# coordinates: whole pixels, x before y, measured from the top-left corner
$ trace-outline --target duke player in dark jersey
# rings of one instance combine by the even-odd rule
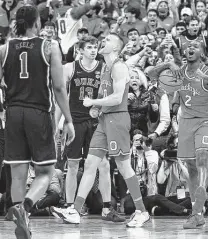
[[[83,105],[83,101],[86,96],[95,100],[98,96],[98,92],[100,85],[100,79],[103,63],[95,60],[98,50],[98,40],[91,36],[89,36],[80,41],[79,44],[80,51],[82,56],[80,60],[65,65],[65,79],[69,86],[69,103],[75,128],[75,138],[71,145],[66,147],[66,151],[68,162],[68,169],[66,179],[66,199],[68,207],[66,210],[53,207],[51,210],[54,215],[62,218],[65,222],[72,223],[80,223],[80,217],[75,218],[74,215],[72,217],[74,199],[77,187],[77,175],[79,164],[79,160],[82,158],[87,158],[90,143],[93,133],[97,126],[97,110],[84,107]],[[123,220],[111,210],[111,186],[109,164],[105,157],[99,166],[99,187],[103,200],[103,212],[106,212],[106,215],[114,215],[111,217],[106,216],[106,219],[115,221],[115,222]],[[59,121],[60,115],[57,109],[56,116],[56,121]],[[88,191],[83,191],[83,194],[88,194]],[[87,163],[84,169],[88,168]],[[90,173],[88,179],[90,178]]]
[[[2,46],[0,50],[0,72],[4,79],[6,86],[6,117],[5,140],[5,163],[11,165],[12,180],[11,191],[12,200],[15,205],[9,209],[14,216],[17,227],[15,231],[16,237],[25,239],[32,238],[28,226],[29,222],[28,218],[28,214],[33,206],[44,194],[47,189],[53,173],[56,157],[51,118],[50,112],[53,98],[53,90],[57,101],[65,117],[64,133],[68,133],[69,139],[68,144],[74,137],[74,130],[68,103],[65,85],[63,78],[63,70],[61,62],[61,54],[57,43],[44,40],[36,36],[40,29],[40,19],[36,8],[29,6],[23,6],[16,12],[16,31],[18,38],[10,40],[7,44]],[[26,183],[28,172],[28,168],[31,161],[34,163],[36,177],[26,195]]]
[[[192,214],[183,225],[183,229],[194,229],[205,224],[204,218],[202,214],[203,207],[207,197],[206,188],[207,188],[208,156],[208,112],[207,108],[208,96],[208,67],[202,63],[201,58],[203,51],[200,41],[191,41],[189,44],[185,53],[187,60],[187,64],[182,67],[179,72],[183,82],[180,88],[175,95],[173,103],[173,111],[180,106],[181,110],[179,123],[178,148],[178,158],[186,161],[189,173],[189,188],[192,204]]]
[[[133,198],[136,207],[136,211],[127,225],[130,227],[142,227],[150,218],[144,207],[141,194],[138,180],[131,166],[130,159],[130,117],[128,113],[127,100],[128,99],[129,85],[130,78],[128,69],[125,63],[119,60],[119,55],[123,47],[123,41],[117,34],[111,34],[106,37],[104,46],[99,52],[104,56],[106,64],[101,75],[101,83],[99,92],[102,97],[99,99],[95,99],[85,98],[83,102],[84,106],[89,107],[93,106],[97,107],[101,107],[101,114],[99,118],[99,123],[93,135],[90,145],[89,153],[85,163],[89,166],[85,170],[79,186],[78,193],[74,203],[76,212],[72,216],[76,217],[78,216],[86,198],[82,191],[88,191],[88,194],[93,184],[97,168],[100,163],[108,151],[110,156],[114,156],[118,168],[125,180],[129,190]]]

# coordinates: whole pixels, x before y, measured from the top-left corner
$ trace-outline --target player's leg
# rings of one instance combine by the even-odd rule
[[[73,142],[68,146],[66,146],[66,153],[68,161],[68,168],[66,178],[66,184],[65,190],[66,188],[66,198],[67,206],[72,206],[70,205],[74,204],[75,195],[77,188],[77,175],[79,167],[79,163],[82,157],[82,150],[85,138],[85,135],[87,130],[87,126],[85,122],[81,123],[76,123],[74,124],[75,132],[75,138]]]
[[[36,109],[28,108],[24,108],[24,124],[25,132],[28,142],[32,158],[32,162],[34,163],[35,174],[36,176],[32,183],[32,184],[26,196],[25,201],[25,209],[29,212],[35,203],[43,196],[49,185],[51,181],[54,170],[54,165],[56,162],[56,156],[54,139],[53,134],[52,122],[51,118],[50,113],[46,112]]]
[[[141,194],[139,182],[131,165],[130,156],[128,155],[120,155],[116,157],[115,158],[116,163],[119,171],[123,177],[126,183],[128,189],[131,195],[135,205],[136,210],[134,214],[132,216],[130,220],[127,224],[127,227],[141,227],[147,222],[151,219],[143,203],[142,195]]]
[[[108,215],[112,210],[111,203],[111,183],[110,170],[110,166],[109,162],[105,156],[98,167],[99,171],[99,189],[102,196],[103,203],[102,218],[104,219],[109,218],[104,216]],[[93,119],[88,121],[88,129],[87,134],[85,138],[84,150],[84,154],[85,158],[87,157],[89,150],[91,139],[94,132],[97,127],[97,120],[95,119]],[[119,217],[114,217],[116,221],[116,219],[120,222]]]
[[[150,219],[149,215],[145,208],[143,203],[138,180],[133,169],[132,168],[130,158],[130,136],[129,132],[130,128],[130,118],[128,113],[117,113],[106,116],[106,123],[108,143],[109,153],[110,155],[115,157],[115,161],[119,170],[125,181],[133,199],[136,209],[136,213],[132,216],[130,221],[126,226],[133,227],[141,227],[146,222]],[[120,120],[122,117],[122,121]]]
[[[186,141],[188,145],[186,149],[190,151],[192,148],[197,151],[192,153],[192,157],[197,157],[194,161],[191,166],[191,160],[187,161],[189,171],[190,175],[189,174],[190,181],[189,185],[192,186],[191,190],[196,190],[191,192],[193,194],[191,200],[192,198],[192,213],[188,220],[183,224],[184,229],[193,229],[204,224],[205,222],[202,212],[206,198],[206,190],[205,188],[207,176],[207,156],[208,158],[206,141],[202,141],[206,138],[206,135],[204,139],[204,135],[208,134],[208,127],[203,127],[203,121],[201,126],[200,119],[190,119],[188,124],[190,129],[193,130],[192,134],[194,138],[194,142],[190,145],[190,141]],[[193,198],[195,199],[193,204]],[[194,168],[195,166],[196,164],[196,168]]]
[[[29,147],[27,140],[25,136],[23,120],[24,118],[24,108],[20,107],[9,107],[6,112],[6,118],[7,118],[5,130],[5,163],[10,164],[11,172],[11,194],[13,205],[9,210],[8,214],[13,218],[13,214],[17,220],[13,220],[17,226],[15,230],[16,237],[30,238],[30,234],[28,226],[28,216],[23,206],[23,202],[25,197],[26,189],[26,182],[28,175],[28,164],[31,160],[31,157]]]
[[[178,144],[177,157],[182,160],[186,162],[187,167],[189,174],[189,180],[187,179],[188,186],[192,204],[193,205],[195,201],[195,195],[196,189],[198,186],[198,173],[196,165],[195,150],[194,133],[195,127],[193,119],[187,119],[181,118],[179,124],[179,129],[180,127],[178,138]]]
[[[108,214],[110,210],[111,206],[111,181],[110,170],[110,166],[109,162],[105,156],[101,162],[98,168],[99,168],[99,189],[102,196],[103,202],[103,214]]]

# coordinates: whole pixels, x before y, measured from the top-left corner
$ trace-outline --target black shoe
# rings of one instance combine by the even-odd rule
[[[117,211],[115,211],[112,207],[111,209],[110,207],[109,212],[110,213],[106,214],[102,211],[102,220],[116,222],[114,223],[119,222],[125,222],[126,220],[126,219],[120,216]]]
[[[29,229],[29,219],[27,215],[27,213],[23,207],[23,206],[19,204],[14,206],[9,209],[9,214],[12,215],[13,215],[13,220],[14,222],[17,226],[15,230],[15,234],[17,239],[31,239],[31,233]]]

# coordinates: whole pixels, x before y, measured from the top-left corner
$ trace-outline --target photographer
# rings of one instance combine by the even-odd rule
[[[168,141],[168,148],[163,151],[163,160],[157,178],[160,183],[164,183],[168,177],[168,186],[170,192],[172,187],[176,189],[172,191],[177,191],[177,197],[175,193],[170,193],[166,197],[162,195],[158,194],[149,196],[143,195],[143,200],[145,207],[150,214],[155,215],[186,215],[191,213],[191,201],[189,196],[188,198],[188,193],[185,193],[185,188],[187,189],[185,182],[182,177],[188,177],[187,170],[185,166],[180,162],[176,162],[176,146],[175,137],[171,136]],[[133,202],[130,196],[128,194],[125,199],[124,206],[124,210],[126,214],[131,214],[134,209]],[[170,178],[173,174],[170,170],[174,171],[179,166],[178,173],[178,178]],[[169,184],[170,181],[173,184]],[[176,184],[175,182],[176,179]]]

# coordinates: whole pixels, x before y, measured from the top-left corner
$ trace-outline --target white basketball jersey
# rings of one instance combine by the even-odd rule
[[[64,17],[61,17],[57,19],[58,29],[58,36],[61,40],[61,44],[62,50],[64,54],[67,54],[69,48],[75,44],[78,41],[77,36],[77,32],[80,27],[81,29],[83,25],[82,20],[83,19],[75,20],[71,17],[71,10],[73,9],[69,9],[66,13]]]

